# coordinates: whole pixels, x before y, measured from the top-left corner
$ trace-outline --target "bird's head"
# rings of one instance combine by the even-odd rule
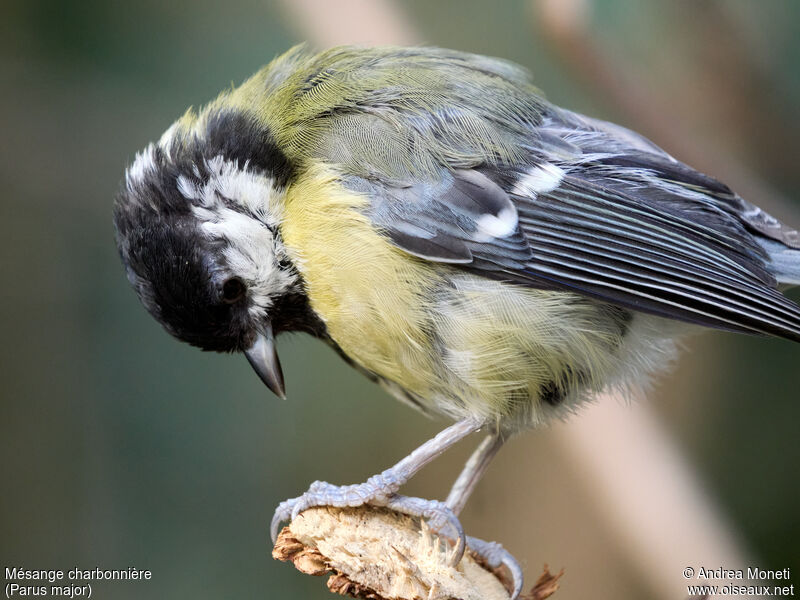
[[[274,334],[289,327],[286,314],[292,298],[302,298],[299,277],[282,243],[279,230],[283,198],[292,174],[291,166],[270,135],[256,120],[236,113],[217,113],[201,118],[186,116],[137,156],[129,168],[113,209],[117,243],[129,280],[146,308],[174,337],[206,350],[225,352],[244,352],[257,373],[275,394],[284,396],[283,379],[274,344]]]

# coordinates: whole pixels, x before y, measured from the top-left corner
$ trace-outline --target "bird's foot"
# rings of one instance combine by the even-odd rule
[[[501,566],[505,566],[508,570],[512,578],[513,586],[513,591],[511,595],[511,600],[516,600],[520,595],[523,585],[523,572],[519,563],[503,546],[496,542],[489,542],[469,536],[466,539],[468,547],[475,553],[485,560],[490,568],[495,569]]]
[[[321,481],[314,482],[302,496],[281,502],[275,511],[271,524],[271,536],[274,543],[277,538],[280,524],[285,521],[291,521],[299,514],[309,508],[321,506],[343,507],[356,507],[367,504],[374,506],[385,507],[397,512],[425,520],[432,531],[450,536],[456,540],[453,554],[450,559],[451,565],[455,566],[461,561],[466,545],[466,539],[462,525],[454,513],[443,502],[399,495],[395,492],[399,486],[383,475],[377,475],[361,484],[337,486]]]
[[[451,567],[457,566],[462,559],[466,546],[466,538],[464,530],[458,518],[446,504],[440,501],[399,495],[394,495],[385,503],[386,507],[400,513],[424,519],[429,527],[433,532],[451,536],[455,541],[453,552],[450,556],[448,561]]]

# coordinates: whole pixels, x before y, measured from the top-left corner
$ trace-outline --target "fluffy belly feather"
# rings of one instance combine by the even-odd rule
[[[312,309],[322,318],[332,339],[350,359],[382,380],[389,391],[427,411],[457,417],[478,416],[516,428],[543,422],[547,417],[567,411],[589,391],[599,390],[608,383],[637,381],[646,372],[666,362],[664,355],[673,349],[667,335],[661,344],[632,348],[638,329],[652,326],[655,319],[567,293],[538,290],[478,277],[464,270],[415,258],[392,245],[361,213],[365,199],[340,187],[332,174],[321,170],[295,185],[287,196],[282,237],[303,277]]]

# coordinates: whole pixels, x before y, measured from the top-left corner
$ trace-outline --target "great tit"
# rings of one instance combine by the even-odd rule
[[[675,355],[676,339],[700,326],[800,340],[800,309],[778,287],[800,284],[800,234],[735,194],[728,186],[683,164],[634,131],[557,107],[545,100],[522,68],[502,60],[437,48],[335,48],[316,54],[300,46],[277,58],[237,88],[225,91],[203,109],[189,111],[134,159],[113,207],[116,238],[129,280],[148,311],[175,337],[206,350],[244,353],[264,383],[280,397],[285,386],[273,338],[283,331],[305,331],[331,345],[347,362],[414,408],[458,421],[396,465],[362,485],[339,487],[317,481],[304,495],[281,504],[272,526],[310,506],[377,504],[429,519],[437,529],[447,528],[495,564],[504,563],[514,572],[516,595],[522,583],[518,564],[499,546],[464,536],[456,517],[492,457],[509,435],[571,412],[600,389],[640,387]],[[397,489],[428,462],[469,433],[482,428],[489,432],[443,503],[400,496]]]

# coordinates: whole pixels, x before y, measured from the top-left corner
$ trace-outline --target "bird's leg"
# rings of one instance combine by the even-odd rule
[[[342,486],[335,486],[325,482],[315,481],[302,496],[284,501],[277,507],[271,523],[271,535],[274,543],[281,522],[294,519],[300,512],[315,506],[356,507],[365,504],[388,507],[400,512],[428,520],[431,528],[437,531],[448,525],[452,528],[457,542],[455,553],[460,561],[465,545],[465,538],[460,523],[446,503],[397,495],[398,489],[426,465],[469,434],[481,428],[483,421],[467,418],[454,424],[420,446],[395,465],[361,484]]]
[[[455,483],[453,485],[445,503],[455,515],[459,515],[477,484],[485,472],[490,462],[505,442],[500,433],[496,432],[487,436],[470,457]]]
[[[505,440],[501,431],[497,431],[487,436],[469,458],[458,478],[452,487],[445,504],[457,516],[462,511],[469,497],[486,470],[489,464],[502,446]],[[489,542],[468,536],[466,542],[470,549],[483,558],[491,568],[496,568],[502,565],[506,567],[511,575],[514,587],[511,599],[516,599],[522,590],[523,582],[523,575],[522,568],[514,557],[497,542]]]

